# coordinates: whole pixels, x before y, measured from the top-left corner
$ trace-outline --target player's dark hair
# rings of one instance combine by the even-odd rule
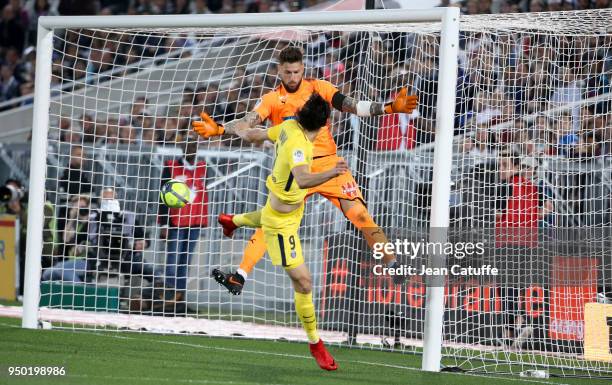
[[[318,93],[313,93],[303,107],[298,111],[297,116],[298,123],[307,131],[315,131],[326,125],[330,115],[330,104],[322,98]]]
[[[303,62],[303,55],[301,49],[297,47],[293,46],[289,46],[280,51],[279,58],[279,64],[290,63]]]

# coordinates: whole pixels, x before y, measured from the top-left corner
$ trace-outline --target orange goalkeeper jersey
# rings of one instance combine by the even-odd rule
[[[265,94],[258,105],[254,109],[259,115],[262,120],[270,119],[274,126],[279,124],[286,120],[292,119],[296,119],[297,112],[305,103],[310,97],[313,92],[318,92],[330,105],[333,95],[339,90],[327,81],[315,79],[303,79],[299,87],[295,92],[291,93],[286,90],[281,83],[276,89]],[[336,144],[327,125],[321,129],[314,142],[313,157],[318,157],[336,154],[337,150]]]

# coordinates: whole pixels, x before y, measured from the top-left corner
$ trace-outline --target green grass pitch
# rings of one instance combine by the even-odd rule
[[[378,384],[484,385],[536,384],[575,384],[604,385],[607,381],[562,378],[525,380],[518,377],[494,375],[481,376],[444,373],[424,373],[419,370],[421,356],[404,354],[334,347],[329,348],[340,366],[337,372],[325,372],[319,369],[309,354],[306,344],[282,342],[215,338],[200,336],[166,335],[122,332],[79,332],[56,330],[22,330],[18,319],[0,318],[0,384],[131,384],[265,384],[312,385],[333,384],[369,385]],[[16,377],[7,375],[10,366],[63,366],[66,371],[66,376],[50,377]]]

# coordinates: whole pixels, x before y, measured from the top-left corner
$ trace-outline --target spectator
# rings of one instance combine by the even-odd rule
[[[67,16],[92,15],[96,14],[96,2],[91,1],[71,0],[59,0],[58,12],[62,15]]]
[[[125,253],[122,258],[120,268],[121,273],[132,276],[136,275],[146,279],[152,283],[153,278],[164,274],[156,271],[153,264],[146,261],[144,257],[144,251],[150,247],[150,242],[147,238],[143,226],[137,226],[134,230],[134,235],[129,252]]]
[[[2,10],[2,19],[0,22],[0,47],[4,48],[7,47],[14,47],[19,52],[23,52],[25,37],[25,30],[23,25],[16,14],[16,11],[12,4],[6,4]]]
[[[578,103],[582,98],[583,90],[581,85],[577,78],[577,77],[573,70],[567,67],[561,67],[559,70],[557,87],[552,90],[552,94],[550,100],[550,108],[560,107],[569,104],[575,104],[571,111],[572,115],[572,120],[574,123],[573,129],[578,130],[578,125],[580,117],[580,106]]]
[[[174,1],[171,7],[172,9],[172,13],[177,14],[187,14],[191,13],[190,10],[190,2],[187,0],[174,0]]]
[[[96,122],[91,114],[82,114],[79,120],[81,123],[82,127],[83,139],[83,143],[87,143],[91,144],[95,142],[96,130]]]
[[[538,198],[538,188],[520,173],[520,155],[509,152],[502,152],[498,158],[498,184],[495,197],[497,210],[495,227],[496,237],[496,246],[517,245],[530,247],[534,245],[537,240],[537,233],[532,230],[538,226],[541,210]]]
[[[133,144],[137,142],[138,136],[138,130],[130,125],[124,125],[119,128],[119,142],[122,144]]]
[[[219,0],[206,0],[206,6],[209,12],[214,13],[220,13],[223,8],[223,1]]]
[[[538,197],[538,204],[539,210],[538,217],[540,226],[548,227],[549,226],[554,225],[554,203],[553,205],[554,196],[553,191],[547,183],[545,179],[539,177],[538,171],[540,164],[536,157],[523,157],[521,160],[521,176],[530,181],[537,187]]]
[[[2,64],[0,67],[0,102],[7,101],[15,97],[19,96],[20,85],[14,75],[14,71],[12,67],[6,64]]]
[[[87,269],[87,260],[86,258],[88,238],[88,230],[90,214],[90,200],[88,196],[84,195],[74,195],[69,200],[69,209],[65,227],[57,233],[60,239],[59,255],[61,259],[54,263],[53,266],[43,271],[42,278],[43,281],[54,280],[59,280],[69,282],[84,282]]]
[[[562,156],[568,157],[572,154],[574,146],[578,144],[579,140],[579,136],[577,132],[574,128],[572,113],[569,111],[564,111],[558,116],[551,118],[550,124],[554,129],[554,134],[556,138],[556,154]]]
[[[83,150],[81,146],[76,145],[71,148],[69,163],[59,180],[59,186],[60,197],[68,196],[69,198],[59,205],[58,212],[57,228],[60,235],[60,239],[64,239],[62,235],[64,230],[71,203],[73,208],[78,202],[76,201],[72,202],[68,199],[77,199],[81,195],[91,194],[92,188],[91,179],[89,174],[83,170]]]
[[[119,142],[119,125],[117,119],[108,119],[107,123],[105,124],[98,123],[96,127],[96,137],[98,137],[97,145],[108,146],[116,146]]]
[[[25,6],[26,11],[28,15],[27,37],[28,44],[35,45],[36,41],[38,22],[38,18],[41,16],[54,16],[58,15],[55,2],[51,2],[48,0],[28,0]]]
[[[602,148],[601,144],[603,140],[600,132],[593,130],[588,130],[580,134],[574,146],[569,154],[570,157],[579,158],[583,160],[588,160],[593,159],[598,156],[602,154]]]
[[[465,137],[463,144],[463,151],[478,159],[479,162],[485,162],[496,156],[496,140],[495,135],[491,133],[484,127],[480,127],[476,129],[475,128],[473,137]]]
[[[492,93],[485,93],[478,95],[476,103],[476,114],[474,118],[474,124],[478,126],[485,126],[489,127],[510,118],[513,114],[511,112],[509,117],[506,107],[508,104],[503,93],[499,91],[496,91]]]
[[[610,7],[611,5],[611,4],[610,0],[595,0],[594,8],[599,9],[605,9]]]
[[[0,214],[8,214],[16,216],[19,220],[20,227],[17,231],[19,232],[19,243],[17,246],[19,261],[19,279],[20,285],[18,289],[18,295],[23,295],[26,252],[27,222],[28,209],[27,208],[27,201],[25,198],[25,188],[19,180],[13,179],[9,179],[1,186],[10,186],[15,190],[21,192],[21,197],[0,203]],[[50,227],[46,217],[43,229],[44,233],[43,239],[44,247],[49,248],[48,244],[54,240],[49,238],[51,234],[47,231]],[[49,213],[45,205],[45,216]],[[42,251],[49,251],[48,249]]]
[[[147,112],[148,101],[146,97],[142,96],[137,96],[134,100],[131,108],[130,115],[126,120],[125,124],[130,124],[136,127],[143,127],[144,121],[143,123],[144,117]]]
[[[159,205],[159,222],[163,227],[160,236],[167,239],[166,280],[167,287],[176,289],[176,299],[180,301],[185,299],[185,293],[187,286],[188,271],[195,248],[200,236],[201,228],[208,226],[208,197],[205,189],[206,171],[206,165],[204,161],[198,161],[196,156],[197,146],[197,135],[190,133],[184,145],[184,155],[181,159],[166,161],[161,180],[162,185],[172,179],[180,180],[186,183],[191,189],[191,203],[182,209],[169,209],[164,205]]]
[[[176,144],[179,140],[179,136],[177,131],[178,125],[178,120],[175,118],[166,118],[161,116],[156,118],[155,125],[155,130],[157,134],[157,140],[160,145],[165,145],[172,146]]]
[[[11,51],[15,58],[15,64],[14,66],[15,70],[15,74],[17,78],[20,83],[27,83],[25,82],[33,83],[34,79],[35,72],[36,50],[33,46],[29,46],[31,47],[26,48],[23,55],[23,60],[16,62],[20,59],[16,50],[17,49],[9,49],[9,53]]]
[[[3,64],[10,66],[12,68],[17,69],[19,62],[20,59],[19,54],[16,48],[12,47],[9,47],[5,49],[4,54],[4,60]],[[19,77],[18,75],[18,71],[16,69],[16,76]]]
[[[206,5],[206,1],[204,0],[195,0],[190,3],[190,13],[193,14],[201,14],[210,13]]]
[[[592,0],[576,0],[575,3],[575,9],[579,10],[590,9],[591,7]]]
[[[83,141],[83,138],[81,133],[82,132],[77,129],[72,128],[67,131],[62,131],[61,134],[60,139],[63,143],[70,144],[80,145]]]
[[[143,128],[141,132],[141,137],[140,139],[142,144],[146,146],[151,146],[155,145],[155,129],[153,128]]]
[[[545,0],[530,0],[528,8],[528,12],[544,12],[548,11],[548,6]]]
[[[224,112],[223,106],[224,102],[221,98],[219,91],[219,84],[211,82],[207,85],[204,93],[202,93],[202,88],[200,88],[200,92],[196,94],[196,105],[200,105],[204,108],[205,112],[214,117],[218,119],[222,119]]]
[[[71,148],[69,162],[68,166],[60,178],[59,187],[61,192],[66,193],[72,196],[82,194],[89,194],[92,190],[91,177],[89,172],[83,170],[84,162],[84,155],[83,148],[79,145],[73,145]]]

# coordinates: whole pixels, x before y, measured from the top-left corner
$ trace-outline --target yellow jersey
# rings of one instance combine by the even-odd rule
[[[311,166],[313,155],[313,144],[307,137],[300,127],[296,120],[291,119],[272,127],[268,131],[268,138],[275,143],[276,154],[271,174],[267,178],[266,185],[270,192],[286,204],[295,204],[303,202],[309,189],[301,189],[295,181],[292,173],[292,169],[298,166],[305,165]]]

